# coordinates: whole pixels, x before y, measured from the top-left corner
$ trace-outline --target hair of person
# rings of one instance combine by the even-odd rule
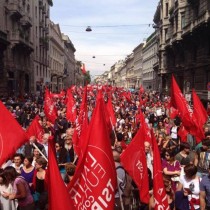
[[[43,169],[45,169],[47,165],[47,161],[44,159],[46,158],[40,157],[36,159],[36,163],[37,163],[42,166]]]
[[[31,156],[25,156],[24,160],[25,159],[27,159],[32,165],[33,159],[33,157]]]
[[[73,163],[69,162],[71,163],[67,163],[65,166],[65,169],[68,176],[73,176],[75,172],[76,167]]]
[[[166,151],[165,149],[164,156],[167,152],[169,154],[170,158],[174,158],[175,155],[173,150],[169,149],[167,149]]]
[[[186,165],[184,168],[185,176],[188,178],[192,178],[195,174],[196,176],[197,171],[197,167],[193,164],[189,163],[191,164]]]
[[[8,187],[10,182],[9,182],[8,178],[7,180],[4,173],[4,170],[2,169],[0,169],[0,177],[1,177],[3,181],[2,180],[2,184],[0,184],[1,185],[6,185],[4,186]]]
[[[5,168],[3,174],[6,178],[8,182],[13,182],[18,175],[19,177],[19,175],[15,168],[11,166],[9,166]]]
[[[13,159],[16,157],[20,157],[22,162],[24,158],[23,154],[19,153],[15,153],[13,157]]]
[[[180,145],[180,151],[184,150],[185,149],[190,149],[190,144],[186,142],[181,142]]]

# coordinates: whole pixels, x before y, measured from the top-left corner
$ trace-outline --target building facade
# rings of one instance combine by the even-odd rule
[[[63,83],[64,71],[64,43],[62,35],[60,29],[59,24],[54,24],[51,20],[50,24],[49,43],[50,51],[49,49],[50,59],[50,66],[51,86],[51,91],[53,92],[57,92],[61,91],[64,87]]]
[[[161,81],[163,92],[169,93],[171,75],[174,74],[181,89],[185,94],[190,93],[192,88],[195,88],[199,96],[204,100],[209,100],[207,96],[207,85],[210,80],[210,4],[210,0],[201,0],[197,1],[191,0],[161,0],[158,8],[155,14],[160,13],[159,20],[156,17],[154,20],[158,28],[160,40],[159,47],[159,68],[158,75],[162,78]]]
[[[32,0],[32,18],[32,25],[33,45],[34,49],[33,56],[33,71],[31,75],[31,91],[35,93],[43,92],[45,86],[51,87],[50,86],[50,80],[49,55],[49,34],[50,12],[50,6],[52,6],[52,2],[48,0],[44,0],[34,1]]]
[[[22,96],[26,93],[41,92],[43,88],[50,80],[48,53],[48,39],[47,37],[49,32],[48,27],[49,23],[50,5],[52,5],[52,1],[48,0],[41,0],[37,1],[29,0],[5,0],[7,1],[0,0],[0,46],[0,75],[1,73],[0,82],[0,95],[11,95]]]
[[[64,42],[64,76],[63,78],[64,88],[67,88],[74,84],[75,80],[75,71],[76,65],[75,54],[76,49],[75,49],[73,44],[67,35],[62,34],[62,38]]]
[[[143,62],[142,71],[142,84],[146,91],[147,90],[159,90],[159,88],[157,82],[156,72],[154,68],[156,66],[158,59],[158,48],[157,37],[157,33],[155,32],[148,37],[144,47],[143,48],[143,59],[142,64]]]
[[[136,78],[136,81],[135,88],[140,87],[141,84],[142,86],[142,80],[143,80],[142,76],[143,76],[142,72],[143,68],[143,50],[142,52],[144,44],[142,43],[141,43],[133,50],[134,56],[134,74]]]

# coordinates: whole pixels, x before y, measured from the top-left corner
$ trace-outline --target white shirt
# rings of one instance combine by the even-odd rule
[[[180,182],[183,186],[183,190],[185,188],[191,189],[189,190],[193,193],[189,195],[188,196],[188,197],[189,202],[192,198],[199,199],[200,189],[200,178],[196,176],[196,178],[192,180],[188,181],[185,177],[185,175],[180,175]],[[201,206],[198,205],[194,205],[194,208],[197,209]]]

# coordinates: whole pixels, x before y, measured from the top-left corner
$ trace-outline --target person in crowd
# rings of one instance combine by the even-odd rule
[[[146,141],[144,143],[146,156],[147,166],[151,172],[152,174],[152,178],[153,176],[153,154],[150,143]]]
[[[42,157],[41,157],[37,159],[36,160],[35,168],[36,170],[33,177],[33,191],[34,189],[33,197],[35,202],[36,208],[38,208],[40,210],[44,210],[46,207],[48,201],[47,184],[47,174],[46,176],[47,170],[46,172],[47,161]]]
[[[197,176],[197,168],[194,164],[190,163],[184,167],[184,173],[186,174],[182,174],[180,177],[180,181],[178,186],[177,191],[183,191],[184,195],[188,197],[189,205],[190,205],[190,209],[195,210],[200,210],[200,197],[199,199],[200,193],[200,177]]]
[[[69,184],[73,178],[74,174],[75,174],[76,166],[72,163],[67,163],[65,164],[65,168],[66,174],[64,180],[66,184]]]
[[[120,153],[118,151],[114,150],[113,151],[113,156],[115,164],[116,171],[117,177],[117,187],[115,195],[115,205],[114,210],[120,210],[124,208],[123,195],[126,184],[126,173],[123,167],[121,166],[120,161]]]
[[[76,158],[73,146],[72,137],[72,135],[68,133],[65,138],[64,147],[67,151],[67,162],[74,162],[75,160],[75,156]]]
[[[209,174],[208,172],[210,161],[210,144],[209,139],[205,139],[207,140],[203,140],[202,147],[198,153],[198,177],[199,175],[202,179],[202,177]]]
[[[36,148],[34,148],[33,153],[33,157],[32,166],[36,167],[35,166],[36,161],[40,156],[41,158],[41,155],[38,149]]]
[[[44,146],[40,143],[38,142],[35,136],[31,136],[29,140],[30,141],[25,144],[24,155],[27,156],[33,156],[33,152],[35,147],[34,146],[33,144],[35,144],[38,148],[41,152],[42,151],[44,150]]]
[[[29,186],[26,180],[18,174],[14,167],[9,166],[5,168],[3,173],[8,183],[12,184],[13,190],[13,192],[11,193],[5,192],[1,195],[8,199],[12,200],[17,199],[18,203],[18,209],[21,210],[35,210],[35,207],[32,195],[31,194]]]
[[[59,168],[61,175],[64,180],[66,172],[65,170],[65,166],[68,161],[68,153],[66,148],[64,148],[62,144],[60,143],[62,142],[56,142],[55,145],[56,155]]]
[[[165,175],[163,177],[163,181],[166,194],[169,206],[169,210],[175,210],[175,194],[172,188],[172,184],[171,179],[169,176]],[[149,202],[149,210],[153,210],[155,207],[155,203],[154,196],[152,195]]]
[[[15,200],[11,200],[3,196],[4,192],[9,193],[7,194],[12,194],[13,192],[13,188],[11,183],[9,183],[9,182],[4,175],[3,170],[4,169],[0,169],[0,209],[3,210],[16,210],[16,208],[17,204]]]
[[[41,151],[46,158],[48,157],[48,142],[50,135],[49,133],[44,133],[42,140],[42,143],[43,147],[42,151]]]
[[[33,157],[29,156],[27,156],[24,158],[23,165],[23,166],[21,170],[21,176],[25,178],[25,179],[28,183],[30,187],[32,186],[33,178],[35,170],[35,168],[32,164],[33,160]]]
[[[185,142],[182,142],[180,145],[180,151],[175,157],[175,159],[179,161],[180,163],[183,162],[183,159],[187,159],[186,160],[185,162],[194,164],[196,167],[198,163],[198,158],[197,154],[193,151],[190,151],[190,147],[189,143]]]
[[[20,175],[21,171],[21,170],[23,166],[22,162],[23,164],[23,155],[19,153],[16,153],[13,158],[13,164],[12,162],[11,166],[14,167],[18,174],[19,173]]]
[[[208,174],[209,175],[203,176],[203,177],[200,183],[200,210],[210,210],[210,165],[209,163]]]
[[[178,153],[180,144],[179,140],[178,133],[179,128],[177,120],[175,119],[176,120],[172,121],[172,125],[170,130],[170,134],[172,139],[170,142],[170,147],[174,147],[172,148],[175,149],[175,153]]]
[[[173,190],[176,191],[176,186],[179,180],[179,178],[181,171],[181,166],[179,162],[180,161],[175,160],[174,156],[174,152],[170,150],[166,150],[164,154],[165,158],[162,161],[163,174],[169,177],[170,177]]]

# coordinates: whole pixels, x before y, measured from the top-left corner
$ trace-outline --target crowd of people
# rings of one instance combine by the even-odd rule
[[[179,135],[179,133],[182,123],[178,116],[172,117],[170,111],[167,107],[170,97],[165,95],[160,97],[160,94],[155,92],[143,92],[139,95],[139,91],[129,92],[129,100],[119,93],[124,89],[120,89],[109,94],[105,93],[103,98],[107,103],[107,98],[111,96],[113,108],[116,118],[116,122],[110,135],[110,139],[116,168],[117,181],[118,185],[115,195],[115,210],[122,209],[128,210],[133,209],[154,209],[155,203],[153,192],[153,152],[151,143],[146,141],[144,143],[149,179],[149,189],[150,199],[149,204],[142,203],[139,198],[139,191],[135,183],[123,167],[120,160],[120,156],[126,149],[136,134],[141,125],[138,118],[139,108],[144,113],[145,121],[149,129],[153,130],[157,141],[162,162],[162,169],[163,181],[169,205],[171,210],[185,210],[189,209],[196,210],[210,210],[210,129],[207,121],[204,126],[205,136],[200,142],[188,132],[184,138]],[[26,95],[21,101],[14,97],[4,98],[3,101],[8,109],[24,129],[27,129],[33,119],[37,114],[40,118],[39,122],[43,129],[44,133],[41,140],[32,135],[28,142],[19,149],[16,154],[1,167],[0,174],[0,200],[1,210],[43,210],[48,209],[48,182],[47,173],[48,141],[50,136],[54,136],[57,161],[58,167],[62,178],[66,185],[71,181],[74,175],[77,163],[79,157],[75,153],[72,139],[75,128],[75,122],[69,122],[66,118],[66,110],[65,97],[55,97],[54,99],[58,112],[58,116],[54,124],[46,118],[43,107],[44,98],[40,97]],[[97,91],[93,89],[88,96],[88,119],[91,120],[91,116],[95,106],[95,98]],[[73,92],[76,108],[79,113],[79,108],[82,101],[82,90]]]

